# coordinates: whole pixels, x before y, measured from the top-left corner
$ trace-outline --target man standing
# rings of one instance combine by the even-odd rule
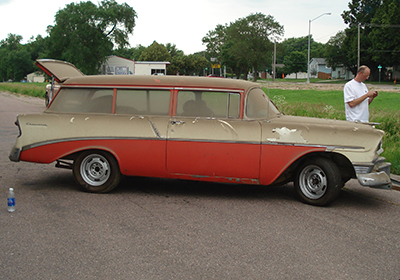
[[[344,89],[344,97],[346,117],[347,121],[352,121],[369,122],[369,105],[378,94],[378,91],[369,91],[364,83],[364,81],[368,79],[370,74],[370,69],[366,66],[362,65],[358,70],[356,77],[350,81],[345,84]]]

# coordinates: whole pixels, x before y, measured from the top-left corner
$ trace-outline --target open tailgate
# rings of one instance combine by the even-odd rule
[[[72,64],[68,62],[58,60],[50,59],[39,59],[34,63],[52,78],[53,76],[56,81],[56,82],[61,83],[70,78],[84,76],[84,74]]]

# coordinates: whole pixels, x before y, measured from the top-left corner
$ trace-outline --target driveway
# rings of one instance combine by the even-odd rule
[[[355,180],[348,182],[337,201],[328,207],[315,207],[300,203],[295,197],[293,184],[273,187],[219,184],[199,182],[141,178],[126,178],[118,189],[108,194],[92,194],[79,191],[70,170],[56,169],[53,164],[47,165],[8,161],[8,154],[19,132],[13,123],[17,113],[40,112],[45,108],[42,99],[20,98],[0,92],[0,198],[4,203],[0,210],[0,279],[333,279],[400,279],[400,222],[400,192],[371,189],[359,186]],[[16,195],[16,212],[8,213],[6,209],[6,192],[8,187],[14,187]]]

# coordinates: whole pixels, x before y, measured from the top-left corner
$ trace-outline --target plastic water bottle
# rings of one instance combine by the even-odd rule
[[[9,188],[7,199],[7,206],[8,212],[14,212],[15,210],[15,195],[14,190],[13,188]]]

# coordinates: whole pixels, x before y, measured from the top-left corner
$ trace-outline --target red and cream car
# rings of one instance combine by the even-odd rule
[[[61,87],[45,111],[41,114],[19,115],[16,122],[20,133],[10,154],[10,160],[43,163],[56,162],[56,166],[72,169],[75,179],[83,189],[93,192],[109,192],[119,184],[122,175],[156,177],[243,184],[276,185],[294,181],[296,191],[301,201],[314,205],[327,205],[335,199],[346,182],[352,178],[358,178],[359,183],[364,186],[391,189],[391,182],[389,176],[390,165],[380,155],[382,151],[381,143],[384,132],[366,124],[343,121],[282,115],[266,95],[259,84],[240,80],[173,76],[86,76],[76,71],[65,72],[64,67],[74,67],[58,61],[40,60],[38,64],[50,75],[56,75]]]

